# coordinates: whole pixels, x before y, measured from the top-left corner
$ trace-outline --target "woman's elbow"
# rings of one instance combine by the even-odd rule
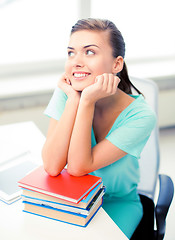
[[[70,175],[78,177],[86,175],[88,173],[87,170],[81,167],[75,166],[71,166],[69,163],[67,166],[67,170]]]
[[[54,167],[47,164],[42,164],[44,165],[44,169],[49,175],[54,177],[60,174],[63,169],[63,168]]]
[[[53,161],[51,162],[47,159],[51,159],[49,158],[48,158],[42,151],[42,157],[44,169],[50,176],[55,176],[59,175],[62,170],[63,170],[64,166],[60,166],[57,164],[55,165]]]

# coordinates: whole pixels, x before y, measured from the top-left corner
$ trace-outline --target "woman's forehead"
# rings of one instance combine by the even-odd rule
[[[80,30],[76,32],[75,32],[70,36],[69,45],[71,47],[79,46],[96,45],[100,47],[105,47],[103,46],[109,45],[109,33],[107,31],[103,31],[85,30]]]

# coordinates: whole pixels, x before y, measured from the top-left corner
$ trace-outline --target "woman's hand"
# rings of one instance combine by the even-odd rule
[[[104,74],[97,76],[95,80],[95,83],[85,88],[82,93],[82,97],[89,101],[94,103],[100,99],[113,95],[117,92],[117,88],[120,81],[120,79],[112,74],[108,73],[104,73]]]
[[[59,88],[63,90],[68,97],[68,98],[70,97],[74,97],[78,96],[80,99],[80,93],[76,91],[72,88],[71,83],[69,79],[65,73],[64,73],[59,80],[58,85]]]

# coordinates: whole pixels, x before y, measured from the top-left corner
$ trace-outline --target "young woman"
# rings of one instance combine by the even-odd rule
[[[60,79],[58,85],[48,106],[45,112],[51,118],[46,141],[44,145],[42,153],[45,170],[52,176],[58,175],[67,163],[68,172],[72,175],[79,176],[89,173],[102,177],[106,190],[103,207],[109,215],[125,234],[130,238],[142,218],[142,206],[137,191],[137,185],[139,181],[139,168],[138,161],[140,154],[150,135],[156,121],[155,115],[145,101],[143,97],[137,89],[138,95],[132,95],[131,88],[135,88],[130,81],[127,72],[126,66],[124,62],[125,50],[125,44],[122,36],[120,32],[113,23],[107,20],[91,19],[84,19],[77,22],[72,28],[70,39],[68,46],[68,57],[65,66],[65,72]]]

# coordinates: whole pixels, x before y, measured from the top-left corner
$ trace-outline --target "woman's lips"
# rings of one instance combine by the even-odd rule
[[[90,73],[82,72],[77,72],[73,73],[74,78],[77,80],[82,80],[86,78],[86,77],[90,75]]]

